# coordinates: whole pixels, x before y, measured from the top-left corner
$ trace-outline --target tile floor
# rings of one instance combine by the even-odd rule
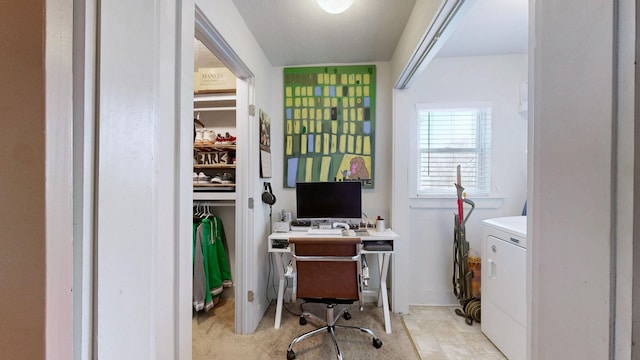
[[[480,323],[475,322],[470,326],[466,324],[463,318],[455,314],[454,307],[410,306],[410,315],[403,315],[404,321],[420,356],[424,360],[455,360],[459,359],[490,360],[506,359],[496,347],[485,337],[480,328]]]

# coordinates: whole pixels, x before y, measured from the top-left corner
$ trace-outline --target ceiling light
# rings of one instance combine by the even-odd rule
[[[332,14],[339,14],[345,11],[352,5],[354,0],[316,0],[320,7],[325,11]]]

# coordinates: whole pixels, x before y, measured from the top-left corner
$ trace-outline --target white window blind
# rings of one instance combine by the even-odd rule
[[[491,107],[430,108],[423,105],[418,105],[418,119],[419,123],[418,140],[419,155],[418,160],[418,195],[440,195],[455,194],[456,171],[457,165],[461,165],[461,181],[466,193],[476,195],[490,195],[490,169]]]

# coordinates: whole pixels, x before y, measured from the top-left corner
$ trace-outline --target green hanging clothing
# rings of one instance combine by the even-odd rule
[[[201,225],[203,232],[203,249],[203,253],[205,257],[205,266],[207,269],[207,279],[210,294],[214,297],[219,296],[222,292],[224,287],[230,287],[232,284],[231,272],[228,259],[224,245],[225,236],[222,222],[219,217],[215,216],[201,220]]]
[[[214,303],[210,292],[207,260],[206,251],[209,249],[203,245],[205,241],[202,225],[198,222],[193,224],[192,260],[193,264],[193,279],[192,296],[193,306],[196,311],[204,310],[207,311],[213,307]]]

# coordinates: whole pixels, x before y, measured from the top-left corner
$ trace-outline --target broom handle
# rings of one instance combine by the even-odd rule
[[[457,184],[456,182],[457,196],[458,213],[459,217],[459,225],[462,225],[464,217],[463,216],[463,204],[462,193],[464,189],[461,185],[461,166],[457,164]]]

